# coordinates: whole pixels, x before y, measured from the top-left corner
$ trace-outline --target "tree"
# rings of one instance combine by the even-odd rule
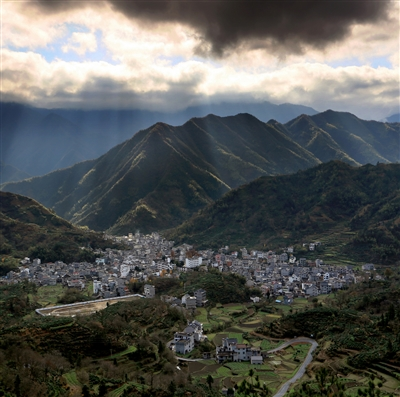
[[[174,396],[177,386],[176,388],[176,382],[175,384],[174,380],[171,380],[170,384],[168,386],[168,391],[172,397],[173,396]]]
[[[16,396],[19,397],[20,397],[21,393],[20,389],[21,381],[19,374],[17,374],[14,383],[14,391]]]
[[[99,386],[98,396],[101,397],[105,396],[106,395],[108,390],[107,391],[107,387],[103,380],[102,384],[101,382]]]
[[[89,387],[85,384],[82,388],[82,397],[90,397],[90,391]]]
[[[211,385],[212,385],[214,381],[213,377],[209,374],[207,377],[206,381],[211,391]]]
[[[158,342],[158,353],[161,354],[163,353],[165,348],[164,344],[160,339]]]
[[[253,383],[254,369],[253,371],[252,367],[249,371],[249,375],[251,379],[252,385]]]

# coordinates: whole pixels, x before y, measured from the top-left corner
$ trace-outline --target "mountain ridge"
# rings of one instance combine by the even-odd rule
[[[111,233],[124,234],[137,229],[146,232],[171,228],[188,219],[199,210],[215,201],[231,189],[247,183],[263,175],[290,174],[302,169],[306,169],[332,159],[343,160],[352,165],[360,165],[359,160],[368,160],[372,163],[387,162],[394,158],[397,150],[394,143],[400,136],[395,124],[363,121],[348,113],[328,111],[314,116],[302,115],[284,125],[272,120],[266,123],[247,113],[224,117],[211,115],[201,118],[192,118],[181,126],[176,127],[160,122],[138,132],[130,139],[116,146],[97,159],[84,161],[68,168],[22,182],[4,184],[3,189],[32,197],[53,209],[61,216],[75,223],[87,226],[95,230],[107,230]],[[353,158],[346,151],[344,142],[351,140]],[[373,143],[382,139],[382,144],[376,146],[383,152],[371,148]],[[354,157],[355,142],[362,153]],[[359,130],[348,131],[359,126]]]
[[[384,262],[396,261],[400,252],[400,164],[391,164],[365,165],[361,167],[354,167],[336,160],[290,175],[272,176],[264,176],[229,192],[214,203],[201,210],[193,217],[176,228],[165,233],[166,237],[179,243],[184,241],[202,248],[211,246],[215,248],[224,245],[254,247],[274,246],[304,242],[316,238],[320,234],[329,234],[329,231],[348,230],[352,237],[343,248],[342,253],[365,260],[378,260]]]
[[[109,229],[113,232],[127,232],[131,227],[149,230],[149,226],[160,229],[178,224],[206,205],[214,201],[231,188],[238,186],[262,175],[291,172],[314,165],[319,162],[312,154],[302,148],[283,133],[247,114],[223,118],[212,115],[202,118],[191,119],[182,126],[174,127],[160,122],[147,129],[140,131],[130,139],[118,145],[96,160],[89,160],[44,176],[17,183],[6,184],[5,189],[31,196],[73,222],[86,225],[96,230]],[[129,225],[114,225],[124,219],[129,219]],[[165,197],[169,197],[169,204],[162,203]],[[134,219],[147,219],[138,223]]]
[[[168,113],[135,109],[127,110],[121,110],[43,109],[16,103],[0,102],[1,111],[3,116],[0,131],[2,138],[2,154],[4,163],[11,165],[33,176],[43,175],[54,170],[67,167],[81,161],[99,157],[116,145],[132,137],[137,131],[148,128],[159,121],[175,125],[181,125],[191,118],[196,117],[203,117],[212,112],[225,116],[245,111],[255,114],[264,121],[274,114],[280,121],[285,122],[302,113],[317,114],[316,110],[305,106],[288,104],[276,105],[267,102],[257,103],[230,103],[212,104],[190,107],[178,112]],[[43,144],[47,140],[52,140],[55,136],[58,140],[59,145],[49,145],[44,148]],[[3,177],[4,182],[8,181],[6,173]]]

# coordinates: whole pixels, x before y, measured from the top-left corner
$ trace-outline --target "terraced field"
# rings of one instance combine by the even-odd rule
[[[214,377],[213,385],[218,388],[227,387],[232,387],[245,379],[250,382],[255,381],[256,375],[261,385],[265,384],[274,394],[286,381],[294,376],[307,355],[310,344],[299,344],[292,347],[290,346],[279,352],[272,354],[265,360],[263,365],[252,365],[248,362],[229,362],[222,364],[217,364],[211,360],[204,360],[188,363],[190,374],[205,384],[208,374]],[[305,299],[300,299],[291,307],[273,303],[270,306],[272,313],[267,313],[260,311],[255,311],[253,304],[238,304],[218,305],[210,310],[209,316],[205,308],[197,309],[196,319],[202,323],[208,338],[215,346],[222,345],[222,338],[236,338],[239,343],[246,343],[254,347],[259,347],[263,351],[271,350],[281,345],[284,341],[264,338],[253,332],[264,322],[273,321],[291,310],[301,309],[313,304]],[[254,370],[253,380],[249,376],[250,369]]]
[[[214,383],[218,388],[227,387],[232,387],[245,379],[250,382],[255,382],[256,376],[261,384],[265,383],[268,388],[274,393],[279,387],[296,373],[302,362],[293,361],[310,345],[299,345],[294,347],[289,347],[280,352],[275,353],[265,360],[263,365],[252,365],[247,362],[229,362],[221,364],[210,364],[210,360],[206,361],[188,362],[189,370],[193,377],[201,380],[205,382],[208,375],[212,375],[214,379]],[[251,368],[254,372],[253,377],[248,376]],[[265,340],[265,347],[269,341]],[[301,352],[296,355],[297,351]]]

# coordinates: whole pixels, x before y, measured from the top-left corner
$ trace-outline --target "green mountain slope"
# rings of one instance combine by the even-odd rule
[[[0,192],[0,254],[18,257],[30,256],[39,257],[45,261],[65,260],[65,261],[93,259],[90,251],[81,248],[89,245],[93,248],[98,247],[105,248],[106,243],[100,234],[83,230],[72,225],[32,199],[12,193]],[[0,264],[0,273],[3,268]]]
[[[329,110],[312,116],[303,115],[285,124],[288,135],[295,141],[312,153],[323,162],[331,160],[341,160],[353,165],[370,163],[374,164],[378,162],[395,162],[400,160],[400,131],[398,123],[385,123],[362,120],[349,113]]]
[[[131,139],[115,147],[98,159],[77,164],[72,167],[22,182],[5,184],[4,190],[27,195],[54,209],[59,215],[81,225],[86,225],[95,230],[108,230],[113,233],[124,233],[138,229],[142,231],[159,230],[178,225],[200,209],[216,200],[229,190],[263,175],[294,172],[318,164],[319,160],[280,131],[248,114],[240,114],[233,117],[223,118],[211,115],[200,119],[193,118],[181,127],[173,127],[163,123],[158,123],[148,129],[139,132]]]
[[[396,261],[400,252],[400,165],[393,164],[373,166],[369,165],[355,168],[342,162],[334,161],[291,175],[262,177],[248,184],[231,191],[223,197],[174,230],[168,232],[167,237],[178,242],[184,241],[202,246],[219,246],[223,244],[258,247],[305,241],[309,238],[346,228],[353,230],[352,237],[342,249],[347,255],[367,260]]]

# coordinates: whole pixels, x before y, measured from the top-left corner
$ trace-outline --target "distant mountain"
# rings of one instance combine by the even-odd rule
[[[89,142],[89,138],[78,126],[59,115],[42,109],[37,109],[15,104],[1,104],[3,118],[0,128],[2,140],[1,152],[4,163],[12,166],[32,176],[45,174],[52,170],[66,167],[89,158],[93,158],[99,155]]]
[[[129,140],[115,147],[100,158],[80,163],[72,167],[22,182],[5,184],[5,190],[29,196],[54,209],[58,214],[75,223],[88,226],[95,230],[107,230],[114,233],[124,233],[138,229],[142,231],[159,230],[178,225],[197,211],[220,197],[229,190],[263,175],[290,173],[318,164],[319,160],[273,126],[262,122],[247,113],[223,118],[212,115],[202,118],[194,118],[178,128],[160,122],[146,130],[140,131]]]
[[[362,120],[350,113],[329,110],[313,116],[302,115],[284,125],[288,135],[295,141],[315,155],[320,161],[325,162],[334,159],[344,161],[353,165],[359,165],[369,163],[375,164],[379,162],[396,162],[400,160],[400,125],[396,124]]]
[[[57,169],[67,167],[81,161],[95,158],[103,154],[116,145],[130,138],[139,130],[148,128],[159,121],[179,126],[192,117],[203,117],[211,113],[223,116],[227,116],[247,112],[253,114],[261,120],[266,121],[273,118],[281,122],[286,122],[303,113],[311,115],[318,113],[313,109],[305,106],[288,104],[276,105],[266,102],[262,103],[232,103],[210,104],[188,108],[178,112],[170,113],[154,112],[135,109],[129,110],[101,110],[41,109],[14,103],[0,103],[2,118],[0,133],[2,137],[2,146],[1,150],[4,163],[11,165],[31,175],[42,175]],[[3,181],[7,180],[3,175]]]
[[[302,242],[314,241],[323,235],[328,237],[340,230],[351,230],[339,251],[354,259],[392,263],[399,260],[400,248],[400,164],[391,164],[367,165],[360,167],[352,167],[342,162],[332,161],[292,175],[261,177],[254,181],[229,192],[221,198],[175,229],[166,233],[166,237],[179,243],[184,241],[202,247],[219,247],[223,245],[254,247],[273,247]]]
[[[399,123],[400,121],[400,113],[396,113],[398,114],[394,114],[386,118],[386,122],[395,123]]]
[[[80,249],[80,247],[104,248],[106,244],[101,234],[83,230],[73,225],[30,198],[11,193],[0,192],[0,254],[21,257],[32,255],[46,261],[65,260],[65,261],[94,259],[90,251]],[[0,275],[2,267],[0,262]]]
[[[8,164],[4,164],[4,163],[0,161],[0,184],[11,181],[17,181],[25,179],[31,177],[29,176],[32,176],[25,172],[20,170],[13,166]]]

